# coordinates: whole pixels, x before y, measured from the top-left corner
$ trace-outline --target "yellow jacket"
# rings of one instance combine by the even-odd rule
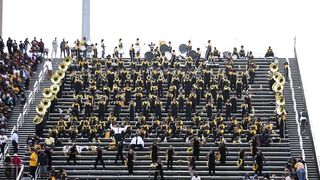
[[[30,157],[29,164],[29,166],[38,166],[38,155],[34,152],[33,152]]]

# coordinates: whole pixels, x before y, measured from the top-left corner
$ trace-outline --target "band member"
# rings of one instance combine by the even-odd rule
[[[237,60],[239,57],[239,55],[236,47],[233,48],[232,56],[236,56]]]
[[[220,163],[221,165],[225,165],[226,157],[228,150],[224,142],[222,140],[221,145],[220,143],[218,150],[219,148],[219,152],[221,156]]]
[[[220,52],[216,49],[218,48],[214,47],[213,54],[213,55],[216,59],[217,57],[219,61],[220,58]]]
[[[187,51],[187,56],[189,56],[189,54],[192,49],[192,45],[191,40],[188,40]]]
[[[133,162],[135,159],[136,158],[136,154],[131,147],[130,148],[127,155],[126,160],[127,158],[127,165],[129,176],[131,176],[135,173],[133,173],[134,162]]]
[[[242,73],[242,80],[241,78],[243,86],[242,89],[247,91],[248,89],[248,72],[246,71]]]
[[[245,59],[246,54],[244,48],[243,44],[242,46],[241,44],[241,49],[239,51],[239,55],[241,59]]]
[[[286,81],[288,78],[289,69],[289,65],[288,62],[285,62],[284,65],[284,75]]]
[[[266,59],[268,57],[274,57],[274,53],[271,47],[272,46],[269,46],[265,55]]]
[[[129,53],[131,60],[132,61],[133,61],[135,57],[135,53],[134,44],[132,44],[130,48]]]
[[[117,165],[117,162],[119,158],[122,160],[122,165],[125,165],[124,161],[123,150],[124,146],[123,148],[123,142],[119,142],[117,146],[119,146],[117,148],[117,152],[115,161],[115,165]]]
[[[172,171],[173,170],[172,168],[173,162],[173,158],[175,155],[176,154],[174,149],[173,149],[172,145],[169,145],[169,149],[166,151],[167,159],[167,169]]]
[[[193,176],[196,169],[196,165],[195,158],[193,155],[192,157],[188,157],[188,167],[190,176]]]
[[[199,160],[200,151],[200,147],[202,144],[198,138],[197,135],[191,142],[193,146],[193,155],[197,161],[198,160]]]
[[[157,163],[156,168],[154,179],[156,180],[159,174],[160,174],[161,180],[164,180],[163,173],[163,164],[161,163],[161,159],[159,158],[156,163]]]
[[[212,50],[211,40],[208,40],[207,43],[208,43],[206,47],[207,48],[205,56],[205,60],[208,60],[209,58],[210,52],[211,54]]]
[[[262,175],[263,167],[263,163],[267,162],[266,161],[264,156],[262,152],[261,151],[260,149],[257,153],[258,154],[254,157],[254,161],[257,163],[258,167],[255,171],[255,173],[261,176]]]
[[[215,153],[213,149],[210,149],[210,151],[207,155],[208,166],[209,170],[209,174],[210,176],[215,175]]]
[[[231,107],[231,112],[233,113],[237,113],[237,98],[234,94],[230,99]]]
[[[152,163],[156,163],[158,158],[158,155],[159,147],[156,141],[154,141],[151,147],[151,153]]]
[[[71,159],[73,159],[74,163],[75,166],[76,164],[76,157],[79,153],[77,147],[75,143],[73,143],[73,144],[68,151],[69,156],[67,162],[68,165]]]
[[[96,169],[96,167],[99,161],[100,161],[103,166],[103,169],[105,169],[105,166],[102,155],[103,155],[103,152],[101,148],[100,147],[99,145],[96,150],[96,155],[97,155],[94,166],[94,169]]]
[[[249,68],[248,72],[249,76],[249,83],[252,84],[254,83],[255,73],[255,69],[253,68]]]
[[[240,171],[243,171],[244,169],[244,163],[245,165],[244,160],[244,159],[246,155],[245,154],[244,149],[241,149],[238,155],[238,160],[237,164],[239,168]]]

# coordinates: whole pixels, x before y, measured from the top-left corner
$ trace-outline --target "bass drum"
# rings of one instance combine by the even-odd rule
[[[196,51],[194,50],[192,50],[189,52],[189,56],[192,57],[193,61],[194,60],[198,58],[198,55]]]
[[[169,46],[165,44],[161,44],[160,48],[160,52],[163,53],[165,53],[169,51]]]
[[[185,44],[182,44],[179,46],[179,50],[181,54],[183,54],[187,52],[188,48],[189,47]]]
[[[152,61],[155,57],[154,53],[150,51],[149,51],[145,53],[144,56],[145,60]]]

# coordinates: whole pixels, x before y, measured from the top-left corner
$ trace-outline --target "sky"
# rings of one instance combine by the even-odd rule
[[[117,43],[118,39],[122,38],[126,49],[138,36],[143,43],[157,42],[159,40],[171,40],[175,49],[181,44],[185,43],[190,39],[195,47],[199,47],[204,51],[204,45],[208,39],[212,39],[212,44],[221,51],[230,50],[243,44],[246,50],[252,50],[255,56],[263,56],[268,46],[272,46],[277,57],[293,57],[293,38],[297,37],[297,50],[310,119],[316,144],[320,144],[320,132],[316,129],[320,124],[317,118],[318,104],[320,100],[318,93],[319,80],[316,81],[319,64],[319,53],[320,29],[318,25],[320,14],[317,0],[293,0],[289,1],[283,0],[214,0],[210,1],[206,0],[111,0],[91,0],[91,42],[99,42],[103,38],[109,52]],[[60,41],[64,38],[71,41],[81,37],[81,0],[4,0],[4,10],[3,37],[10,36],[14,39],[21,40],[28,36],[30,40],[34,37],[41,38],[50,50],[51,42],[55,36]],[[319,148],[318,157],[320,153]]]

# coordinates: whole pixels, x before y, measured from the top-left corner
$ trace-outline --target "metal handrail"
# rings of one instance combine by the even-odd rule
[[[16,180],[20,180],[23,172],[24,172],[24,164],[22,164],[17,177],[16,176]]]

